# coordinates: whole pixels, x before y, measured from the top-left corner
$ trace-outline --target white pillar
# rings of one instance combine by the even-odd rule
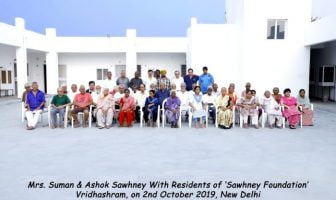
[[[25,26],[25,22],[23,18],[15,18],[15,26],[20,34],[19,38],[20,37],[22,38],[22,42],[20,46],[16,50],[16,55],[17,75],[17,87],[18,89],[17,94],[20,99],[24,90],[24,83],[25,85],[28,81],[27,72],[27,50],[25,46],[24,36]]]
[[[56,39],[56,29],[52,28],[47,28],[46,31],[46,37],[47,37],[50,48],[49,52],[46,53],[46,66],[47,86],[46,90],[48,94],[55,94],[57,93],[57,89],[59,86],[59,76],[58,59],[58,55],[56,51],[54,50]]]
[[[18,98],[21,98],[24,90],[24,85],[28,82],[27,71],[27,51],[25,47],[20,47],[16,49],[16,56],[17,74],[17,87],[18,91],[17,92]]]
[[[136,44],[136,30],[132,29],[128,29],[126,34],[127,38],[128,45],[126,53],[126,74],[128,78],[130,78],[134,77],[134,72],[136,71],[137,67],[137,63]]]

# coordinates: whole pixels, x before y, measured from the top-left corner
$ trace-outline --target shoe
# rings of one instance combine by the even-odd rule
[[[244,123],[246,124],[243,124],[243,128],[248,128],[248,124]]]
[[[98,126],[98,129],[103,129],[105,127],[101,126]]]

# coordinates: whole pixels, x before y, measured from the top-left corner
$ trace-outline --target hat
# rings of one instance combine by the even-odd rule
[[[162,75],[166,75],[167,71],[165,70],[161,70],[160,73]]]

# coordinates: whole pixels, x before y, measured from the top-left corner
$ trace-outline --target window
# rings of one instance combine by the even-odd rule
[[[7,82],[7,80],[6,71],[1,71],[1,82],[2,84],[6,84]]]
[[[186,70],[187,72],[186,65],[184,64],[182,65],[181,66],[181,75],[182,77],[186,75]]]
[[[108,69],[104,68],[101,68],[97,69],[97,80],[104,80],[108,77],[107,76]]]
[[[11,84],[12,82],[12,71],[10,70],[7,71],[8,75],[8,84]]]
[[[287,26],[287,20],[285,19],[269,19],[267,23],[267,39],[285,39]]]

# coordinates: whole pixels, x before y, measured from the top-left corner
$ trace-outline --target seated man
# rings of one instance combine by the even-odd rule
[[[86,93],[84,84],[83,86],[82,84],[79,89],[80,93],[76,95],[73,102],[74,108],[71,112],[72,116],[74,120],[74,126],[75,128],[79,127],[78,116],[76,115],[80,112],[84,112],[83,127],[87,127],[87,125],[89,114],[89,108],[93,101],[91,96],[90,93]]]
[[[240,112],[243,118],[243,127],[246,128],[248,127],[248,119],[249,115],[251,117],[252,125],[256,126],[255,127],[255,128],[259,128],[258,123],[258,114],[257,105],[258,103],[254,96],[252,96],[252,92],[251,90],[247,90],[244,96],[240,98],[237,102],[237,106],[240,108]]]
[[[146,98],[145,104],[143,109],[144,115],[144,119],[147,124],[148,128],[150,126],[155,127],[155,123],[157,119],[158,105],[159,105],[158,100],[155,96],[155,90],[150,90],[149,93],[149,97]]]
[[[64,94],[64,90],[63,87],[61,87],[57,89],[57,95],[54,96],[51,102],[51,112],[50,110],[51,118],[51,128],[55,128],[57,127],[56,123],[57,113],[59,113],[59,121],[58,125],[60,128],[64,128],[64,118],[66,107],[71,104],[71,102],[67,95]]]
[[[134,120],[135,98],[134,100],[134,97],[130,96],[130,91],[129,89],[125,89],[125,93],[124,97],[121,98],[119,103],[120,107],[119,119],[119,123],[120,127],[126,126],[125,125],[125,121],[127,126],[127,127],[131,127]]]
[[[215,123],[216,115],[216,108],[215,104],[217,96],[216,97],[213,93],[213,90],[211,86],[209,86],[206,94],[203,95],[203,102],[207,107],[208,105],[208,111],[213,121],[213,123]]]
[[[31,91],[27,93],[26,104],[27,109],[26,113],[27,123],[27,130],[31,130],[35,129],[37,123],[44,107],[45,103],[45,94],[41,91],[38,89],[38,85],[37,82],[33,82],[32,85],[32,89]]]
[[[146,90],[145,91],[145,86],[144,84],[140,84],[140,90],[136,91],[135,95],[136,105],[135,117],[137,122],[139,123],[140,121],[140,110],[143,106],[144,107],[146,99],[149,95],[148,94]]]
[[[114,106],[114,100],[111,94],[109,94],[109,88],[104,88],[103,93],[103,94],[98,97],[97,104],[97,124],[99,129],[107,128],[108,129],[110,128],[113,120]]]
[[[176,91],[174,90],[172,90],[170,96],[167,100],[167,102],[165,106],[166,110],[165,109],[165,114],[167,118],[169,123],[171,124],[171,128],[178,128],[178,122],[180,115],[180,109],[181,103],[180,99],[176,96]]]
[[[169,91],[170,90],[166,89],[166,86],[164,82],[161,82],[159,85],[159,89],[156,93],[156,97],[158,98],[159,104],[162,108],[163,105],[162,104],[165,99],[169,97]]]

